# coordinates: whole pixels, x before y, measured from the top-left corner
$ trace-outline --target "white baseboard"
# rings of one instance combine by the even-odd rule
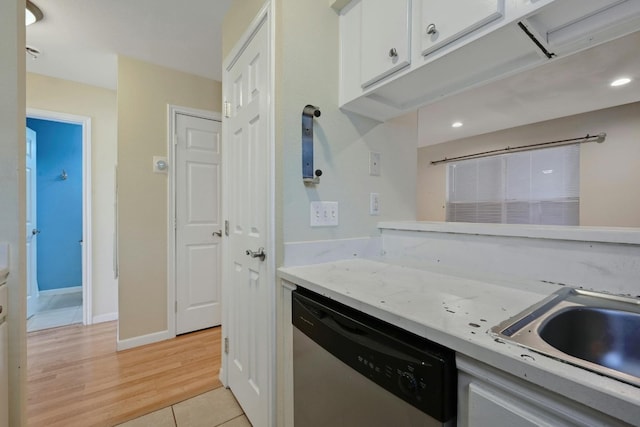
[[[82,292],[82,286],[76,286],[72,287],[68,287],[55,289],[45,290],[39,290],[38,295],[38,296],[57,295],[67,294],[71,293]]]
[[[93,316],[92,324],[93,323],[94,324],[106,322],[113,321],[118,319],[118,314],[117,312],[113,312],[111,313],[107,313],[99,315]]]
[[[121,340],[120,340],[118,336],[117,343],[117,351],[120,351],[153,343],[173,338],[176,336],[171,335],[168,330],[166,330],[137,337]]]

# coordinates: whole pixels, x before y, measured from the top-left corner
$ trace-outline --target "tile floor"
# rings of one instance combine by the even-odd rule
[[[78,323],[82,323],[82,291],[77,292],[51,295],[40,295],[35,302],[35,314],[27,320],[27,331],[30,332]]]
[[[119,427],[252,427],[230,390],[221,387],[192,398],[122,424]]]

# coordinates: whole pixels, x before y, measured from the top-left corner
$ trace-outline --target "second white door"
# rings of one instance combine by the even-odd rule
[[[176,122],[176,228],[176,333],[180,334],[219,325],[221,321],[221,252],[222,234],[220,196],[221,125],[219,121],[177,113]]]

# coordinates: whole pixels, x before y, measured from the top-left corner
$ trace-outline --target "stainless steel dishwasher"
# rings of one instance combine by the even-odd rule
[[[303,288],[299,288],[293,292],[292,305],[294,390],[294,421],[296,427],[454,426],[456,421],[457,381],[454,352],[444,347]]]

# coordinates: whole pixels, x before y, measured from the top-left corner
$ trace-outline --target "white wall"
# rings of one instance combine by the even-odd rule
[[[387,219],[415,219],[416,155],[417,145],[417,115],[413,113],[389,122],[381,123],[354,114],[341,111],[338,105],[339,65],[339,40],[338,15],[326,2],[314,0],[282,0],[278,3],[276,123],[279,160],[278,181],[281,192],[278,196],[279,219],[282,230],[282,241],[289,242],[366,237],[378,234],[376,222]],[[320,107],[322,115],[314,120],[314,169],[321,169],[323,174],[318,185],[305,187],[302,180],[301,153],[301,112],[306,103]],[[339,202],[339,227],[313,228],[309,227],[309,202],[318,200]],[[381,156],[381,176],[369,176],[369,151],[379,152]],[[369,216],[369,195],[372,191],[380,194],[380,216]]]
[[[25,218],[25,62],[25,35],[24,18],[25,0],[7,1],[0,3],[0,210],[0,241],[10,243],[10,273],[7,284],[8,288],[9,375],[9,426],[17,426],[26,425],[26,279],[25,256],[26,241]]]

